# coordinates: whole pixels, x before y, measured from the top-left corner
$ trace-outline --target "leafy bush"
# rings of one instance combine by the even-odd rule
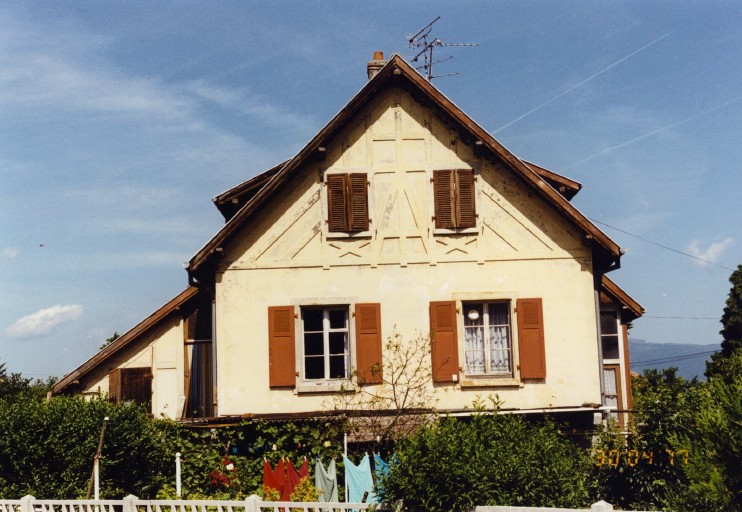
[[[553,506],[563,507],[580,506],[589,503],[589,480],[591,465],[587,452],[565,438],[551,422],[532,424],[520,416],[485,412],[480,405],[472,418],[462,419],[445,417],[400,443],[390,470],[377,492],[386,503],[403,500],[406,508],[412,510],[445,511],[467,511],[476,505]]]
[[[153,496],[161,483],[165,456],[157,442],[149,418],[137,407],[122,405],[117,406],[102,400],[86,401],[78,397],[56,397],[48,402],[31,394],[14,396],[13,401],[0,401],[0,496],[19,497],[28,494],[41,498],[85,498],[103,420],[108,415],[109,420],[100,467],[100,488],[102,497],[119,498],[129,493],[144,497]]]

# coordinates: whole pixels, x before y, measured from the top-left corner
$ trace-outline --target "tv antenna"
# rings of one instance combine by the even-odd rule
[[[453,59],[453,55],[434,61],[433,52],[436,47],[464,47],[479,46],[479,43],[444,43],[440,39],[432,37],[431,34],[433,24],[439,20],[441,16],[438,16],[415,34],[408,37],[409,47],[420,50],[412,59],[413,64],[418,62],[422,56],[424,64],[415,69],[423,70],[426,77],[430,82],[434,78],[458,75],[458,72],[439,75],[433,75],[433,65]]]

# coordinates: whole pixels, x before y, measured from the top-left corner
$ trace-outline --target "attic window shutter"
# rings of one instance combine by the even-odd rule
[[[455,170],[439,170],[433,172],[434,190],[435,227],[445,229],[476,227],[475,190],[475,179],[473,169],[457,169]]]
[[[378,384],[382,382],[382,345],[380,311],[380,303],[366,303],[364,304],[356,304],[355,309],[356,340],[357,354],[357,371],[359,384]]]
[[[327,176],[328,202],[328,216],[329,232],[341,232],[348,231],[348,213],[346,205],[346,175],[340,174],[332,174]]]
[[[542,299],[535,298],[533,299],[517,299],[516,304],[519,340],[520,373],[521,379],[546,379],[546,372]]]
[[[369,225],[368,210],[368,201],[367,178],[366,174],[362,173],[349,174],[349,208],[350,212],[349,221],[351,231],[363,231],[368,230]]]
[[[433,382],[448,383],[457,382],[459,370],[456,315],[456,303],[452,301],[430,302],[431,351]]]
[[[453,194],[454,190],[453,177],[453,171],[449,170],[443,170],[439,171],[434,171],[433,177],[434,177],[435,226],[435,228],[454,228],[454,216],[453,209],[454,199]]]
[[[475,195],[474,178],[473,170],[466,169],[455,170],[456,182],[457,207],[456,223],[458,228],[476,227]]]
[[[369,230],[367,176],[364,172],[351,174],[331,174],[327,176],[328,202],[328,223],[330,232],[348,232]]]
[[[294,306],[268,307],[269,321],[269,387],[291,387],[295,386],[296,377],[295,362]]]

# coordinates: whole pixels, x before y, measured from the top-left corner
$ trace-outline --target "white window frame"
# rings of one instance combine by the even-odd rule
[[[355,305],[357,298],[338,297],[333,299],[321,298],[314,298],[302,299],[291,301],[298,310],[298,314],[295,318],[295,337],[296,357],[295,364],[297,379],[294,390],[295,394],[308,393],[322,393],[343,391],[352,389],[353,374],[356,367],[355,312]],[[347,378],[329,379],[306,379],[304,368],[304,323],[302,314],[304,309],[319,308],[325,309],[334,307],[347,309],[347,322],[348,336],[346,362],[346,372]],[[326,352],[325,357],[330,357]]]
[[[620,318],[620,311],[611,307],[602,307],[598,309],[601,317],[603,313],[611,313],[615,314],[616,333],[607,334],[602,331],[602,317],[599,321],[601,328],[600,334],[601,340],[601,355],[604,364],[619,364],[623,359],[623,337],[622,326]],[[617,341],[617,347],[618,357],[614,358],[608,358],[603,352],[603,340],[609,337],[612,337],[616,335]]]
[[[525,387],[520,378],[519,367],[520,363],[517,318],[515,307],[517,299],[521,298],[521,293],[516,291],[502,291],[500,292],[457,292],[453,294],[453,298],[456,302],[457,314],[457,334],[459,342],[459,361],[463,363],[460,384],[461,388]],[[466,313],[465,304],[470,303],[486,303],[488,302],[501,302],[509,304],[510,331],[510,344],[512,373],[507,375],[487,374],[466,374],[465,321],[464,317]]]
[[[501,377],[510,378],[514,376],[512,329],[511,303],[507,300],[499,300],[495,301],[467,301],[462,303],[462,314],[464,325],[464,374],[473,377],[482,376],[492,378],[497,378]],[[490,335],[492,327],[506,327],[508,345],[507,351],[508,371],[493,371],[492,348],[493,339]],[[484,340],[484,373],[471,372],[466,355],[472,351],[467,348],[467,333],[475,329],[481,329]],[[504,305],[507,312],[507,324],[501,324],[493,325],[493,320],[490,316],[490,305]],[[481,309],[481,325],[467,326],[470,312],[476,311],[475,306]]]

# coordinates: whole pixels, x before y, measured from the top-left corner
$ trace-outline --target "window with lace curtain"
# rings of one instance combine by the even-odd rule
[[[464,330],[465,342],[465,374],[470,375],[513,376],[512,341],[510,311],[510,302],[469,302],[463,303]]]

